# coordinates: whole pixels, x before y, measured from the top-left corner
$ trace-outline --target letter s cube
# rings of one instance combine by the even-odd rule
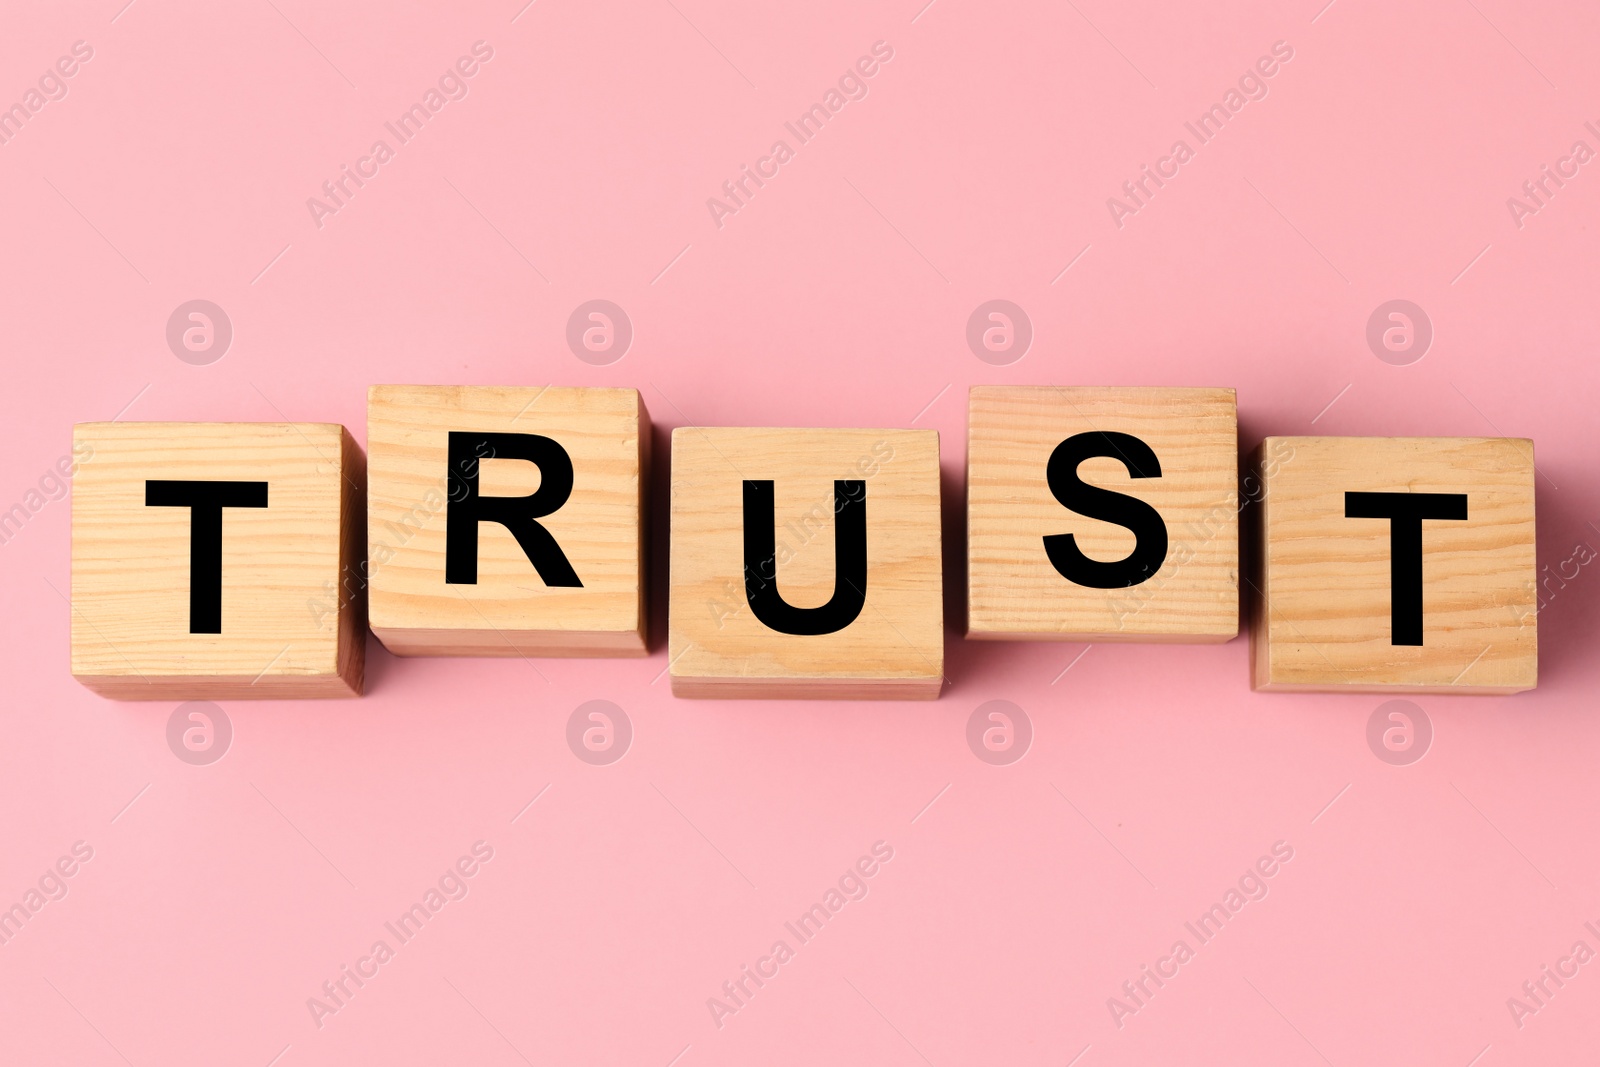
[[[1207,643],[1231,640],[1239,631],[1237,414],[1234,390],[1221,388],[977,386],[970,392],[968,442],[968,636],[974,639]]]

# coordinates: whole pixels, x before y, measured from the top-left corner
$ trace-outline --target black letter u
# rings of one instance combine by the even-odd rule
[[[794,635],[822,635],[837,632],[855,621],[864,606],[867,585],[866,482],[861,480],[838,480],[834,481],[835,547],[835,586],[829,602],[816,608],[796,608],[784,601],[776,586],[775,511],[774,482],[770,480],[747,480],[743,481],[744,565],[747,600],[756,618],[774,631]]]

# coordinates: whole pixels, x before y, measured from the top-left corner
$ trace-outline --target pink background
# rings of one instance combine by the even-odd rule
[[[83,420],[339,420],[364,441],[365,386],[377,382],[635,385],[665,436],[678,424],[913,426],[942,432],[949,555],[959,559],[965,387],[980,382],[1237,386],[1245,447],[1269,433],[1512,435],[1537,439],[1541,565],[1600,541],[1592,411],[1600,176],[1585,168],[1519,228],[1505,202],[1600,120],[1595,5],[1549,0],[1206,4],[736,3],[730,0],[330,5],[297,0],[11,3],[0,38],[0,103],[18,100],[79,39],[95,54],[0,151],[0,309],[7,343],[0,509],[25,500]],[[1600,924],[1594,633],[1600,578],[1584,567],[1542,612],[1540,689],[1514,698],[1419,698],[1436,734],[1425,759],[1391,767],[1368,750],[1365,724],[1382,697],[1253,694],[1245,647],[967,645],[951,630],[944,698],[933,704],[711,703],[672,699],[664,675],[664,586],[654,587],[655,655],[645,661],[396,660],[371,643],[368,697],[355,702],[230,704],[233,748],[210,767],[181,763],[164,740],[170,706],[107,703],[68,677],[69,502],[43,503],[0,550],[5,667],[0,906],[19,899],[80,839],[95,855],[0,953],[0,1059],[7,1063],[877,1063],[1549,1064],[1595,1052],[1600,962],[1591,962],[1519,1029],[1505,1002]],[[453,902],[320,1029],[305,1005],[479,839],[495,854]],[[705,1005],[879,839],[895,859],[720,1030]],[[1105,203],[1281,39],[1295,58],[1137,214],[1114,226]],[[305,204],[479,39],[495,56],[320,230]],[[721,229],[705,204],[880,39],[895,57]],[[1280,839],[1295,858],[1120,1030],[1106,1005]],[[964,341],[968,315],[991,297],[1016,301],[1032,318],[1033,347],[1009,367],[980,362]],[[223,359],[200,367],[176,359],[163,334],[173,308],[198,297],[223,306],[236,334]],[[591,367],[566,347],[567,316],[594,297],[625,307],[636,336],[621,361]],[[967,749],[967,717],[993,698],[1023,707],[1036,734],[1020,763],[991,767]],[[566,718],[591,698],[625,708],[635,737],[621,762],[591,767],[566,746]],[[1422,361],[1394,367],[1367,348],[1367,317],[1395,297],[1424,307],[1436,336]],[[653,553],[665,561],[664,507],[656,507]]]

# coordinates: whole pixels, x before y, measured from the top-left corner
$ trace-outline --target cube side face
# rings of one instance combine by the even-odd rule
[[[1267,654],[1268,641],[1266,605],[1271,601],[1271,547],[1264,534],[1272,501],[1267,486],[1281,464],[1293,458],[1293,438],[1266,438],[1253,450],[1246,464],[1245,489],[1252,506],[1241,514],[1248,516],[1248,532],[1250,544],[1248,618],[1252,688],[1260,690],[1270,689],[1270,658]]]
[[[369,392],[369,479],[367,528],[372,630],[389,650],[404,655],[511,656],[644,656],[645,637],[643,504],[647,471],[649,420],[637,391],[630,389],[548,387],[372,386]],[[571,463],[571,490],[557,508],[533,520],[553,538],[580,585],[548,584],[509,525],[485,519],[476,522],[476,573],[471,583],[445,581],[450,505],[466,498],[466,477],[475,479],[480,500],[536,494],[545,477],[537,462],[508,455],[531,437],[552,441]],[[451,433],[482,436],[482,440],[452,464]],[[525,435],[510,442],[489,435]]]
[[[936,699],[943,685],[943,616],[938,438],[933,431],[812,429],[679,428],[673,434],[670,565],[669,650],[674,694],[690,697]],[[746,480],[771,482],[777,593],[793,608],[815,608],[829,603],[836,591],[836,480],[865,484],[866,589],[859,611],[843,629],[817,634],[779,632],[758,619],[746,596],[745,578],[744,484]]]
[[[1537,611],[1532,442],[1497,438],[1322,438],[1269,438],[1279,455],[1275,468],[1263,471],[1262,550],[1265,574],[1253,673],[1256,688],[1269,690],[1476,693],[1512,693],[1533,688],[1537,681]],[[1421,519],[1420,644],[1412,643],[1394,606],[1395,580],[1415,585],[1394,570],[1395,519],[1346,516],[1347,507],[1370,511],[1370,506],[1348,503],[1346,494],[1439,494],[1462,499],[1466,517]]]
[[[1236,398],[1233,389],[1050,387],[973,387],[969,401],[968,478],[968,637],[987,639],[1185,642],[1220,642],[1236,637],[1239,629],[1238,467]],[[1070,533],[1078,550],[1091,560],[1108,563],[1128,558],[1139,542],[1131,528],[1069,510],[1053,494],[1046,474],[1052,454],[1069,438],[1102,432],[1131,435],[1149,447],[1159,464],[1160,476],[1131,478],[1128,456],[1098,455],[1078,463],[1076,475],[1085,485],[1125,495],[1154,508],[1166,527],[1168,548],[1156,572],[1131,587],[1094,588],[1072,582],[1052,565],[1043,538]]]
[[[340,569],[335,596],[317,608],[324,620],[327,607],[333,606],[337,612],[338,640],[336,671],[352,687],[352,696],[363,693],[366,643],[368,627],[365,529],[366,519],[366,456],[346,427],[340,426],[341,459],[340,550]]]
[[[225,699],[356,696],[362,683],[360,582],[350,582],[350,511],[359,496],[359,451],[342,426],[327,424],[159,423],[90,423],[74,427],[74,448],[93,451],[74,480],[72,526],[72,672],[85,686],[116,699]],[[198,632],[190,596],[196,517],[204,508],[147,504],[148,482],[237,482],[260,486],[265,505],[221,508],[219,632]]]

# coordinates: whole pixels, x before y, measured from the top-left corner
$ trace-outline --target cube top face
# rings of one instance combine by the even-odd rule
[[[672,441],[670,657],[673,693],[689,697],[934,699],[943,686],[943,618],[938,437],[934,431],[888,430],[693,428],[674,429]],[[759,615],[746,582],[747,544],[756,557]],[[817,610],[780,618],[785,606]],[[859,550],[864,517],[864,562]]]
[[[1218,642],[1236,637],[1239,629],[1237,412],[1235,390],[1219,388],[977,386],[970,390],[967,469],[968,637],[983,639]],[[1067,560],[1069,575],[1055,565],[1061,552],[1087,559]],[[1127,517],[1130,527],[1097,516]],[[1131,500],[1108,502],[1104,490]]]
[[[369,486],[367,527],[372,631],[398,654],[504,656],[645,656],[643,500],[649,444],[649,420],[636,389],[615,388],[379,385],[369,389]],[[509,505],[510,498],[531,497],[527,504]]]
[[[333,424],[129,423],[82,423],[74,428],[74,450],[93,451],[74,479],[72,494],[72,673],[89,688],[118,699],[223,699],[360,695],[364,645],[357,583],[348,579],[359,569],[358,502],[364,474],[361,453],[343,427]],[[212,594],[220,565],[220,599]],[[221,508],[203,502],[212,491]]]
[[[1533,442],[1506,438],[1380,438],[1268,437],[1257,456],[1263,487],[1260,592],[1252,623],[1256,689],[1506,694],[1535,687],[1537,676],[1536,586]],[[1420,575],[1415,566],[1420,538]]]

